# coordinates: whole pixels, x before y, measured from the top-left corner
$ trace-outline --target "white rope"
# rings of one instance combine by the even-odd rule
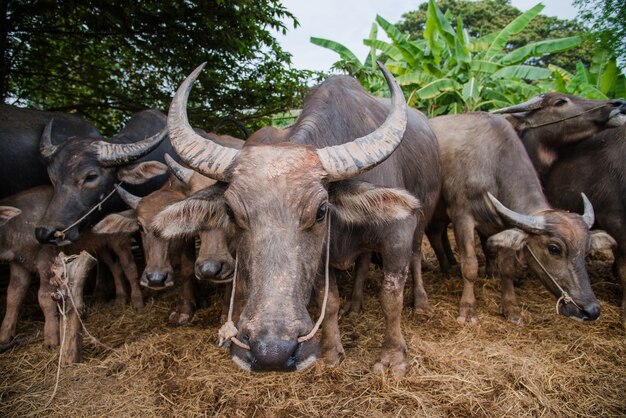
[[[232,319],[235,292],[236,288],[236,284],[238,263],[238,254],[235,259],[235,267],[233,275],[229,309],[227,321],[220,329],[218,333],[219,340],[218,345],[223,346],[226,342],[230,341],[241,348],[246,350],[250,350],[250,346],[240,341],[237,337],[238,331]],[[307,335],[298,337],[298,344],[312,339],[319,329],[324,319],[328,299],[329,287],[329,263],[330,241],[330,229],[331,227],[330,214],[329,212],[327,226],[325,274],[325,286],[324,297],[319,318],[311,330]]]
[[[101,205],[105,202],[116,192],[116,188],[114,187],[112,191],[94,206],[84,215],[65,229],[61,231],[56,231],[53,236],[60,238],[64,238],[67,231],[79,224],[92,213],[97,209],[101,209]],[[121,180],[116,186],[121,186],[123,182]]]
[[[560,314],[559,307],[562,300],[566,304],[571,303],[575,306],[581,311],[583,310],[564,289],[560,286],[556,280],[543,265],[536,256],[533,252],[528,245],[526,247],[531,255],[544,272],[552,281],[561,293],[561,297],[557,300],[556,305],[556,312],[558,316]]]

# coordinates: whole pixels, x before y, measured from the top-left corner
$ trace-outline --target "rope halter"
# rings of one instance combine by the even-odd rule
[[[227,322],[222,326],[218,332],[219,339],[218,344],[220,347],[224,346],[227,342],[231,342],[244,350],[251,350],[250,346],[237,338],[238,330],[232,319],[236,286],[238,262],[238,254],[235,258],[235,266],[232,281],[232,285]],[[330,242],[330,236],[331,220],[329,211],[328,215],[326,245],[325,278],[325,288],[323,301],[319,318],[309,333],[303,336],[298,337],[297,342],[302,343],[307,341],[313,338],[321,326],[324,319],[328,299],[329,287],[329,264]]]
[[[527,244],[526,247],[533,258],[543,271],[552,281],[561,293],[561,295],[558,299],[555,307],[557,315],[560,315],[559,307],[562,300],[566,304],[571,303],[581,311],[583,310],[573,299],[559,284],[555,278],[544,266],[539,260]]]

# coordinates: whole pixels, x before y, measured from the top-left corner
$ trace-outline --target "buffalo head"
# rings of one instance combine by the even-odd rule
[[[559,314],[581,320],[596,320],[601,312],[599,303],[591,288],[585,265],[585,257],[591,248],[604,248],[616,245],[615,241],[607,234],[601,231],[590,233],[589,229],[594,221],[594,212],[591,204],[583,193],[583,198],[585,211],[583,215],[551,209],[532,215],[524,215],[508,209],[492,195],[487,194],[505,225],[512,227],[490,237],[488,243],[493,248],[502,247],[512,249],[519,252],[532,271],[539,277],[542,282],[557,298],[561,298],[565,291],[571,299],[565,297],[559,307]]]
[[[122,180],[131,183],[135,183],[133,172],[135,168],[130,163],[154,150],[166,136],[167,132],[165,129],[143,140],[132,143],[111,143],[100,139],[76,137],[70,139],[59,145],[52,145],[50,135],[53,120],[45,128],[41,138],[40,151],[47,164],[47,170],[54,189],[54,194],[43,217],[35,231],[38,242],[64,245],[77,240],[82,226],[98,219],[97,213],[93,213],[86,221],[77,222],[114,190],[114,184]]]

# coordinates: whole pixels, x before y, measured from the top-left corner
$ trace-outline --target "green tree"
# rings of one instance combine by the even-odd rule
[[[440,9],[449,12],[453,16],[460,16],[469,35],[475,39],[498,31],[514,19],[522,14],[520,10],[510,5],[510,0],[481,0],[477,1],[459,0],[440,0],[436,2]],[[510,37],[504,48],[505,51],[511,51],[527,44],[551,38],[561,38],[579,35],[584,32],[584,27],[575,20],[565,20],[538,14],[523,31]],[[553,64],[570,71],[575,70],[577,61],[582,57],[591,57],[593,53],[593,44],[591,40],[587,40],[577,47],[560,53],[535,58],[534,62],[543,66]],[[426,24],[428,3],[419,4],[419,9],[404,14],[402,20],[395,25],[400,31],[408,33],[412,40],[421,39]],[[624,0],[614,0],[618,2]]]
[[[241,0],[237,1],[209,0],[164,1],[132,0],[125,2],[107,0],[3,0],[0,18],[2,22],[0,33],[0,96],[3,101],[33,107],[80,113],[92,120],[106,133],[111,133],[132,113],[145,108],[154,107],[166,110],[175,89],[190,71],[203,61],[208,63],[191,98],[189,114],[195,125],[211,129],[220,117],[232,116],[252,125],[274,113],[298,106],[309,73],[287,68],[291,56],[280,48],[270,30],[286,31],[287,25],[298,25],[297,19],[276,0]]]
[[[590,26],[592,30],[587,35],[587,39],[595,45],[602,49],[609,51],[616,57],[618,62],[622,68],[626,68],[626,2],[623,0],[575,0],[574,5],[579,8],[579,12],[578,17]]]

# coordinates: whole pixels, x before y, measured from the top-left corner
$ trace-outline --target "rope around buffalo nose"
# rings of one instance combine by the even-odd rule
[[[557,300],[556,305],[556,314],[559,315],[560,313],[559,308],[561,300],[566,304],[571,303],[575,306],[581,311],[583,310],[573,299],[558,283],[554,277],[548,271],[539,260],[533,252],[528,245],[526,247],[531,255],[544,272],[552,281],[561,293],[561,297]]]
[[[84,215],[65,229],[61,231],[57,231],[54,233],[54,237],[64,239],[65,237],[65,233],[69,231],[72,228],[79,224],[92,213],[97,209],[102,210],[102,204],[108,200],[116,191],[116,187],[120,187],[123,183],[121,180],[113,189],[111,192],[102,199],[95,205]]]
[[[232,319],[236,286],[238,262],[238,255],[235,258],[235,266],[232,281],[232,285],[227,322],[221,327],[218,333],[219,340],[218,344],[221,348],[225,343],[230,341],[241,348],[246,350],[250,350],[250,346],[242,342],[237,338],[238,330]],[[328,299],[329,287],[329,264],[331,217],[329,212],[327,225],[325,273],[325,286],[324,297],[319,318],[312,329],[307,335],[298,337],[297,342],[302,343],[307,341],[314,337],[321,325],[324,319]]]

